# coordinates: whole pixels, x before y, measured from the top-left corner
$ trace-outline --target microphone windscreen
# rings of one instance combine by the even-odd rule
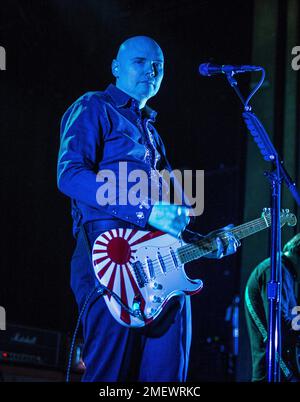
[[[202,63],[204,64],[200,64],[199,69],[199,71],[200,75],[207,76],[211,75],[209,73],[208,66],[209,68],[209,63]]]

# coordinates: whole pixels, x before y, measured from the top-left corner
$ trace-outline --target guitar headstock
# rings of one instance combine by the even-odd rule
[[[295,215],[288,210],[290,209],[282,209],[281,213],[280,214],[280,220],[281,226],[284,226],[286,224],[289,226],[295,226],[297,223],[297,219]],[[262,213],[262,217],[269,223],[267,224],[271,224],[271,208],[264,208]]]

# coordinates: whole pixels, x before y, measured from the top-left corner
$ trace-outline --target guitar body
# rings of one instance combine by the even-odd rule
[[[152,322],[162,311],[170,299],[175,296],[184,294],[191,295],[199,292],[203,286],[202,281],[189,279],[184,270],[184,264],[210,254],[218,249],[216,238],[222,239],[226,243],[226,234],[223,230],[208,237],[203,237],[194,243],[188,244],[161,231],[140,231],[136,229],[127,229],[119,228],[107,231],[98,236],[94,243],[92,253],[93,266],[96,277],[103,287],[103,297],[113,317],[121,324],[128,327],[142,327]],[[267,228],[271,226],[271,217],[269,209],[264,209],[261,217],[231,229],[230,232],[238,239],[244,238]],[[281,225],[296,226],[297,218],[287,210],[282,210],[280,219]]]
[[[103,233],[95,240],[92,252],[93,265],[96,276],[99,281],[106,289],[103,297],[111,313],[120,324],[129,327],[142,327],[153,321],[161,312],[172,297],[182,294],[190,295],[199,292],[203,286],[202,281],[189,279],[184,270],[184,266],[179,259],[176,250],[186,243],[160,231],[151,232],[120,228],[122,229],[113,229]]]

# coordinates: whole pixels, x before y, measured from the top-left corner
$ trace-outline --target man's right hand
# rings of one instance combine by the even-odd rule
[[[178,238],[184,230],[188,224],[190,220],[189,213],[189,208],[182,206],[170,204],[163,202],[156,202],[153,207],[148,221],[150,225],[171,235]]]

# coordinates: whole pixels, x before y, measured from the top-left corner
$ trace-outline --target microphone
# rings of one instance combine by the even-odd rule
[[[199,71],[200,75],[207,76],[211,76],[217,74],[221,74],[234,73],[232,74],[240,73],[257,71],[261,71],[262,67],[258,66],[248,65],[217,65],[209,63],[203,63],[205,64],[200,64],[199,69]]]

